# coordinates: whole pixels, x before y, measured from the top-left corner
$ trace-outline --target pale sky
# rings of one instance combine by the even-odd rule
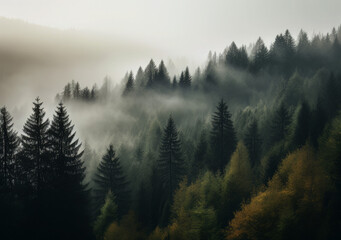
[[[0,16],[20,19],[37,24],[64,29],[88,30],[101,32],[149,44],[183,56],[195,57],[205,55],[212,49],[220,52],[232,41],[236,41],[237,45],[248,44],[255,41],[261,35],[267,44],[272,42],[276,34],[283,32],[288,28],[295,38],[302,27],[310,34],[315,33],[325,33],[341,24],[341,0],[208,0],[126,0],[122,1],[106,0],[0,0]]]

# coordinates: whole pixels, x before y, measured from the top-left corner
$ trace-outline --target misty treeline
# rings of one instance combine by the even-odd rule
[[[163,61],[157,66],[152,59],[145,69],[140,68],[136,74],[128,72],[119,86],[112,88],[107,78],[101,89],[82,87],[76,82],[71,82],[57,98],[58,102],[62,101],[72,115],[82,114],[89,123],[79,134],[96,139],[88,139],[82,147],[77,138],[65,106],[60,102],[50,123],[47,119],[42,104],[38,99],[34,102],[32,115],[27,119],[20,137],[13,129],[12,118],[4,107],[1,111],[0,149],[1,165],[1,233],[11,239],[188,239],[340,239],[341,191],[341,67],[341,28],[326,35],[316,35],[310,40],[302,30],[296,42],[288,31],[277,36],[269,50],[259,38],[251,50],[243,46],[239,48],[233,43],[220,55],[210,54],[205,66],[192,72],[187,68],[171,78]],[[102,133],[96,137],[95,131]]]

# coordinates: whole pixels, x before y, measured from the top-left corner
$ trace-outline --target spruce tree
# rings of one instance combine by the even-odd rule
[[[247,129],[244,139],[244,143],[248,151],[250,159],[251,165],[251,167],[257,166],[259,164],[261,149],[261,140],[258,129],[257,121],[255,120],[254,120]]]
[[[287,135],[289,130],[289,126],[291,122],[291,118],[287,109],[283,102],[275,113],[272,124],[272,142],[275,143],[280,141],[284,139]]]
[[[51,208],[53,212],[53,226],[58,228],[51,229],[51,231],[57,239],[67,238],[71,236],[75,238],[82,236],[83,240],[90,237],[86,235],[90,233],[84,230],[89,229],[88,200],[88,193],[87,186],[83,183],[85,176],[85,168],[81,159],[83,153],[80,149],[81,145],[78,139],[74,139],[75,137],[74,127],[69,119],[66,109],[61,102],[55,112],[49,131],[51,155],[51,164],[52,168],[51,181],[52,189],[51,200],[53,204]],[[62,225],[63,228],[57,227]]]
[[[173,90],[177,89],[177,84],[178,86],[177,80],[175,75],[173,78],[172,84],[172,88]]]
[[[236,147],[237,143],[236,135],[231,118],[231,114],[228,110],[228,107],[222,98],[217,107],[217,111],[213,114],[212,119],[211,143],[213,154],[213,159],[211,159],[211,164],[210,168],[215,172],[219,171],[222,172],[224,171],[225,167],[229,161],[231,155],[234,151]]]
[[[95,190],[95,195],[97,203],[97,207],[102,206],[104,202],[106,194],[110,191],[113,193],[116,198],[116,202],[118,206],[118,216],[121,217],[128,210],[129,204],[129,196],[128,183],[123,173],[119,159],[116,155],[113,145],[110,145],[98,166],[94,179],[96,185]]]
[[[157,69],[155,64],[153,60],[154,59],[151,59],[144,72],[144,75],[146,83],[146,87],[151,88],[154,86],[156,74],[157,74]]]
[[[268,55],[268,50],[263,41],[260,37],[257,41],[255,46],[252,51],[253,58],[250,67],[252,72],[257,72],[263,68],[267,65],[269,56]]]
[[[181,72],[179,80],[179,87],[183,89],[187,87],[186,86],[184,74],[185,73]]]
[[[79,82],[78,81],[75,85],[75,86],[73,90],[73,98],[75,99],[79,99],[81,95],[81,90]]]
[[[166,126],[162,137],[160,149],[159,153],[158,166],[158,172],[162,182],[164,191],[164,197],[162,202],[161,213],[161,218],[160,222],[162,226],[168,223],[170,215],[170,207],[172,203],[173,199],[173,194],[178,185],[182,178],[184,173],[184,164],[181,151],[181,146],[176,127],[172,117],[169,117],[168,122]]]
[[[186,67],[184,75],[184,87],[188,89],[191,87],[192,79],[192,78],[189,72],[189,68],[187,67]]]
[[[168,72],[164,63],[163,60],[160,63],[160,64],[157,71],[155,81],[157,86],[159,87],[168,88],[170,85],[170,80]]]
[[[48,131],[49,121],[44,119],[45,115],[45,111],[42,107],[42,103],[38,97],[34,103],[33,112],[26,122],[23,129],[22,140],[21,164],[23,169],[23,175],[25,175],[26,180],[29,185],[33,188],[33,193],[35,197],[39,196],[42,192],[46,185],[50,176],[50,172],[51,168],[49,158],[49,154],[48,150],[49,146],[48,135]]]
[[[143,87],[145,86],[144,77],[144,75],[142,67],[140,66],[136,74],[135,83],[137,84],[135,84],[138,88]]]
[[[126,83],[125,88],[123,94],[123,96],[127,96],[128,95],[133,91],[134,85],[134,79],[132,71],[129,74],[128,79]]]
[[[5,107],[1,108],[0,121],[0,189],[1,193],[4,189],[6,192],[12,190],[16,179],[16,155],[18,148],[19,144],[19,140],[16,133],[13,129],[13,125],[12,121],[13,119],[10,115]]]
[[[183,175],[183,171],[184,163],[182,157],[180,140],[179,139],[178,134],[173,118],[169,117],[167,125],[164,130],[164,132],[162,137],[159,155],[158,165],[160,176],[162,177],[165,188],[168,189],[170,199],[172,195]]]

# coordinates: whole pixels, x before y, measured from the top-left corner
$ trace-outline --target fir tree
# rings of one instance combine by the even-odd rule
[[[186,88],[185,77],[184,79],[184,74],[185,73],[181,72],[179,80],[179,87],[183,89]]]
[[[178,84],[177,81],[176,76],[173,77],[172,85],[172,89],[175,90],[176,89]]]
[[[71,88],[71,84],[69,83],[64,87],[63,96],[63,100],[66,101],[70,100],[72,96]]]
[[[170,80],[168,72],[164,63],[162,59],[158,68],[155,79],[156,83],[157,86],[167,88],[170,86]]]
[[[212,119],[212,123],[211,142],[213,153],[213,159],[211,159],[211,168],[214,172],[218,171],[223,172],[226,166],[229,161],[231,155],[234,151],[237,143],[235,131],[233,125],[231,118],[231,114],[229,113],[227,105],[222,98],[217,107],[217,111],[213,114]]]
[[[62,103],[59,103],[49,130],[51,154],[51,161],[52,171],[51,182],[53,190],[52,196],[53,208],[56,212],[53,212],[53,226],[58,227],[52,230],[55,237],[60,239],[72,236],[75,238],[80,236],[87,237],[85,229],[89,229],[89,220],[87,212],[88,204],[88,192],[86,188],[87,186],[83,183],[85,176],[85,168],[81,159],[83,153],[80,149],[81,145],[78,139],[74,140],[75,134],[73,131],[74,126],[72,124],[65,108]],[[63,228],[59,228],[58,226],[64,226]]]
[[[108,191],[112,192],[116,198],[116,202],[118,206],[118,216],[121,217],[125,213],[129,206],[129,197],[128,184],[122,170],[121,165],[112,145],[110,145],[106,153],[103,157],[97,169],[94,180],[96,184],[95,191],[97,201],[97,205],[101,206],[104,203],[105,197]]]
[[[134,87],[134,79],[132,71],[131,71],[128,77],[128,80],[127,80],[123,94],[123,96],[127,96],[128,95],[133,91]]]
[[[164,191],[164,197],[161,205],[160,224],[164,225],[168,223],[170,215],[170,207],[172,203],[173,199],[173,194],[178,185],[182,178],[184,173],[184,164],[181,151],[181,146],[176,127],[172,117],[169,117],[167,125],[164,130],[159,153],[158,166],[158,172],[162,182]]]
[[[188,67],[186,67],[184,75],[184,87],[188,89],[191,87],[192,79],[191,75],[190,75]]]
[[[272,140],[274,143],[283,140],[287,135],[289,130],[289,126],[291,122],[291,119],[288,111],[283,102],[277,110],[276,110],[274,118],[272,124]]]
[[[164,130],[163,136],[162,137],[159,155],[158,165],[160,176],[162,177],[164,185],[169,191],[169,196],[171,197],[183,175],[183,162],[181,150],[181,146],[176,127],[173,118],[169,117],[167,125]]]
[[[269,56],[268,55],[268,50],[263,41],[261,38],[259,38],[256,43],[256,44],[253,49],[252,52],[253,57],[250,68],[251,68],[251,71],[256,72],[263,68],[267,65]]]
[[[49,121],[44,119],[45,113],[39,98],[38,97],[34,103],[33,112],[29,118],[26,122],[23,129],[22,142],[22,150],[21,154],[22,158],[23,175],[24,174],[28,183],[33,189],[35,196],[39,196],[47,184],[51,166],[50,166],[48,150],[49,145],[48,136],[48,132]]]
[[[155,79],[157,73],[157,69],[155,64],[153,60],[154,59],[151,59],[144,72],[144,76],[146,80],[146,87],[151,88],[153,87]]]
[[[3,190],[8,191],[12,191],[13,187],[16,176],[15,167],[16,169],[16,154],[18,149],[19,143],[18,139],[17,134],[13,129],[12,118],[5,107],[1,108],[0,121],[0,189],[1,193]]]
[[[144,79],[144,75],[142,67],[140,66],[136,74],[135,82],[137,87],[144,87],[145,85]]]
[[[73,98],[75,99],[79,99],[81,96],[81,90],[79,82],[78,81],[75,85],[73,92]]]

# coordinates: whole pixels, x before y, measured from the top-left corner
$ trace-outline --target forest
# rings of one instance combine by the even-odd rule
[[[261,38],[248,47],[232,43],[220,53],[210,52],[206,62],[196,69],[186,68],[172,75],[164,61],[157,63],[152,59],[143,67],[127,71],[120,84],[113,86],[109,77],[105,78],[102,86],[81,86],[79,82],[72,80],[62,89],[56,89],[55,107],[52,119],[47,118],[43,99],[33,99],[32,110],[19,134],[13,127],[15,120],[5,106],[0,109],[0,224],[2,239],[23,239],[170,240],[225,239],[229,240],[304,239],[341,239],[341,26],[326,34],[316,34],[310,37],[303,29],[296,38],[287,30],[277,35],[269,48]],[[74,126],[72,119],[75,115],[85,119],[81,126]]]

